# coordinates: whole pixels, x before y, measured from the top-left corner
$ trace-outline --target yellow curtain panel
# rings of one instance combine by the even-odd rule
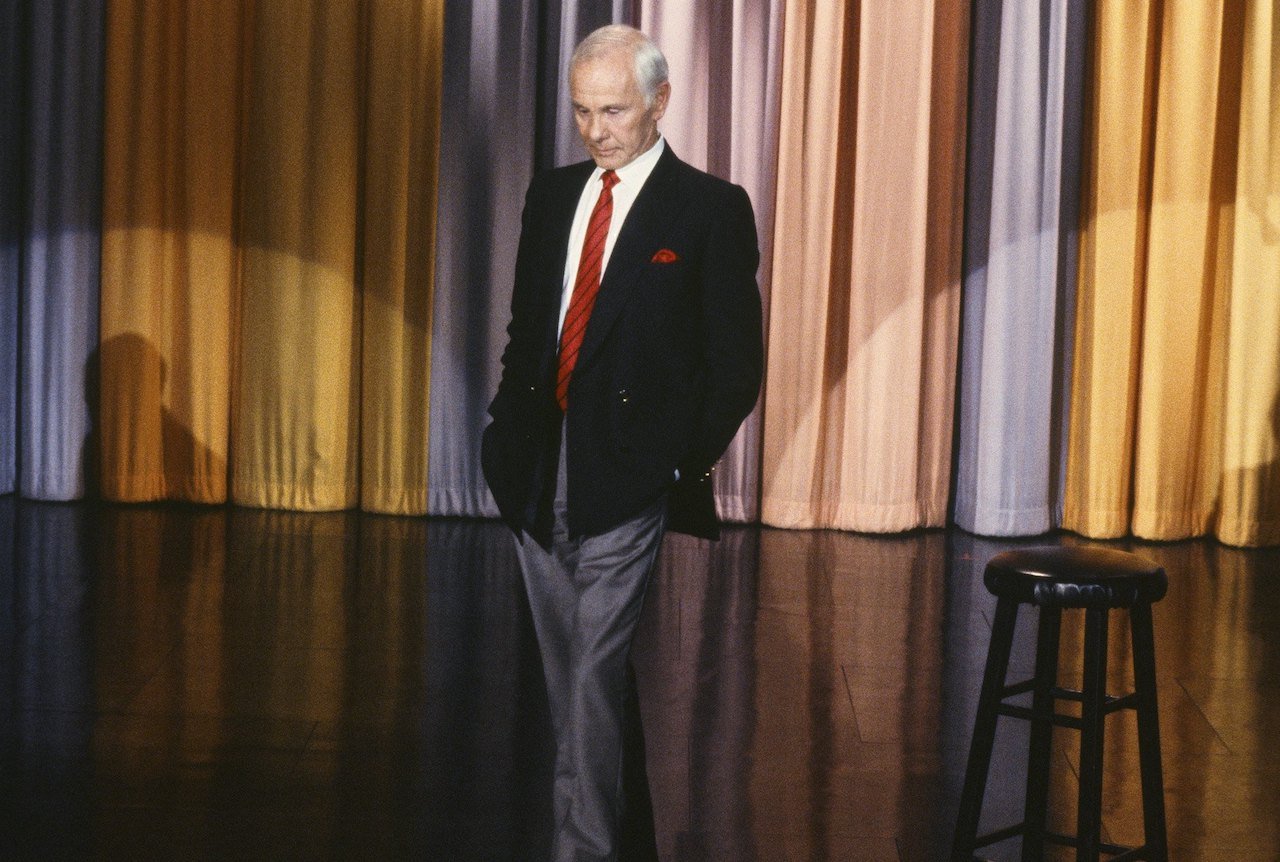
[[[120,2],[109,12],[102,306],[100,453],[104,496],[117,500],[175,499],[311,510],[352,507],[395,513],[425,513],[428,386],[444,1],[367,0],[361,3]]]
[[[1247,3],[1243,30],[1239,146],[1232,218],[1234,233],[1231,255],[1231,288],[1229,295],[1221,498],[1215,530],[1222,541],[1236,545],[1280,544],[1280,10],[1275,3]]]
[[[950,470],[953,390],[958,336],[968,4],[951,0],[923,4],[797,2],[785,9],[780,147],[762,477],[762,518],[768,524],[787,527],[825,527],[882,532],[945,524]]]
[[[1275,219],[1267,223],[1266,200],[1276,201],[1274,21],[1267,3],[1138,3],[1116,0],[1097,6],[1092,102],[1064,526],[1095,538],[1132,534],[1157,540],[1201,535],[1216,526],[1223,541],[1245,543],[1276,540],[1275,477],[1276,431],[1272,412],[1280,387],[1276,356],[1277,294]]]

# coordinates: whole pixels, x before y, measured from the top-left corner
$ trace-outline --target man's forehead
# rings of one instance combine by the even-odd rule
[[[635,74],[634,62],[627,51],[615,51],[607,54],[581,61],[572,68],[570,78],[570,88],[576,99],[576,94],[581,91],[585,94],[610,92],[621,93],[639,89]]]

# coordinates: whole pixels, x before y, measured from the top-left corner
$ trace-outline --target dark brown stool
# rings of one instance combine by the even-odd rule
[[[1077,848],[1076,860],[1098,860],[1101,851],[1112,855],[1112,860],[1168,860],[1158,719],[1151,605],[1165,596],[1168,581],[1163,569],[1143,557],[1113,549],[1093,547],[1047,547],[1013,550],[995,556],[986,567],[984,584],[998,599],[952,849],[952,862],[973,860],[978,849],[1021,834],[1023,862],[1042,859],[1045,842]],[[1120,709],[1136,710],[1144,817],[1144,845],[1132,849],[1101,842],[1101,804],[1104,718]],[[979,837],[977,832],[997,724],[1000,715],[1032,722],[1023,822]],[[1080,731],[1080,768],[1076,837],[1049,832],[1045,826],[1053,726],[1070,727]],[[1109,610],[1126,609],[1130,613],[1135,691],[1117,698],[1105,693]],[[1056,686],[1062,609],[1085,610],[1082,689],[1078,691]],[[1022,603],[1040,608],[1034,678],[1006,686],[1005,682],[1018,609]],[[1081,717],[1056,713],[1058,699],[1081,702]],[[1005,702],[1008,698],[1032,692],[1031,708]]]

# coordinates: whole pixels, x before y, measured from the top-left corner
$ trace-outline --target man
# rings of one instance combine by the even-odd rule
[[[762,373],[761,305],[755,277],[759,256],[752,208],[744,190],[685,165],[666,145],[656,127],[670,99],[666,60],[650,39],[630,27],[612,26],[595,31],[578,46],[570,64],[570,88],[576,122],[591,160],[539,175],[527,190],[502,378],[483,438],[483,471],[503,516],[514,531],[542,659],[556,740],[553,860],[615,860],[621,805],[621,742],[627,686],[627,656],[664,528],[714,537],[717,531],[710,478],[712,469],[757,399]]]

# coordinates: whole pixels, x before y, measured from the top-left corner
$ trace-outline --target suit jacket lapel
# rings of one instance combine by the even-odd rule
[[[671,223],[685,203],[679,193],[678,172],[679,161],[667,143],[663,152],[632,206],[616,240],[584,337],[577,362],[580,366],[590,361],[592,355],[603,342],[610,328],[626,304],[653,252],[663,227]]]

